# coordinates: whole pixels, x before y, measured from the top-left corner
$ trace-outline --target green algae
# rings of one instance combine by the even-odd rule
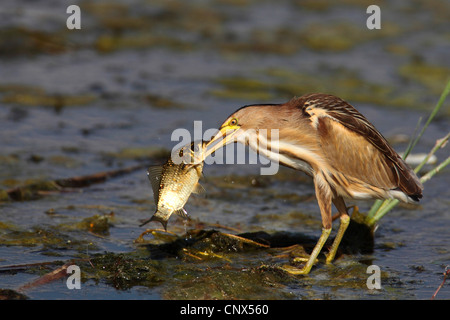
[[[50,156],[47,160],[50,165],[52,165],[64,167],[69,169],[78,168],[83,165],[82,161],[76,159],[72,157],[63,155],[52,155],[54,156]]]
[[[271,102],[276,99],[289,99],[295,96],[300,96],[307,93],[316,92],[322,92],[337,95],[349,101],[363,103],[369,103],[377,105],[381,107],[394,107],[423,110],[428,107],[420,101],[424,100],[420,92],[400,92],[392,87],[381,84],[373,83],[363,80],[354,73],[344,70],[336,70],[332,73],[328,72],[324,72],[314,75],[303,72],[297,72],[280,68],[271,68],[261,72],[267,76],[266,80],[256,80],[243,77],[237,77],[223,78],[217,81],[223,88],[212,90],[210,93],[215,96],[226,99],[243,99],[261,102]]]
[[[7,226],[9,227],[0,229],[0,246],[40,247],[42,252],[52,255],[58,255],[58,251],[63,250],[75,250],[81,252],[85,251],[89,242],[85,240],[80,240],[73,237],[68,234],[63,233],[55,227],[44,227],[34,226],[29,229],[25,229],[15,226]]]
[[[39,181],[31,183],[8,190],[7,192],[9,199],[16,201],[20,201],[35,200],[41,198],[44,194],[48,192],[52,192],[61,190],[61,188],[56,181]]]
[[[59,109],[68,106],[86,105],[92,103],[96,98],[91,95],[74,95],[52,94],[48,94],[46,93],[42,94],[20,93],[13,93],[2,96],[1,102],[9,104],[19,105],[26,106],[40,106],[53,107]]]
[[[148,242],[140,238],[138,242],[140,246],[145,246],[149,252],[151,256],[159,257],[166,256],[182,258],[191,258],[197,255],[201,255],[200,260],[220,258],[225,259],[224,256],[219,256],[214,253],[224,253],[245,252],[268,247],[267,245],[242,236],[225,233],[214,230],[193,229],[188,231],[185,235],[179,237],[175,236],[167,236],[163,238],[158,233],[152,232],[153,236],[157,237],[155,242],[155,238]]]
[[[371,0],[343,0],[338,2],[330,0],[297,0],[293,2],[298,8],[310,10],[322,12],[327,11],[337,6],[360,7],[365,9],[375,2]],[[378,5],[386,3],[383,1],[377,1]]]
[[[151,146],[147,147],[132,147],[124,148],[116,152],[105,153],[103,157],[120,160],[150,160],[148,159],[157,160],[161,160],[166,159],[170,156],[170,152],[167,148],[155,146]]]
[[[27,85],[10,84],[8,85],[0,85],[0,91],[1,97],[0,102],[17,106],[37,106],[52,107],[58,110],[70,106],[81,106],[90,104],[96,100],[95,96],[88,94],[73,95],[57,93],[50,93],[39,87]]]
[[[151,287],[159,285],[164,282],[167,276],[167,271],[162,262],[147,259],[138,252],[126,253],[112,253],[108,252],[103,254],[96,254],[89,258],[89,263],[83,268],[84,272],[84,281],[89,280],[100,281],[110,285],[119,290],[126,290],[135,286],[142,286]]]
[[[228,265],[220,266],[213,264],[209,261],[200,261],[188,263],[172,263],[168,261],[149,259],[144,256],[142,252],[116,254],[112,253],[96,254],[89,259],[90,265],[86,263],[83,267],[83,282],[92,281],[105,283],[119,290],[126,290],[137,286],[141,287],[156,288],[160,291],[163,299],[241,299],[250,298],[257,293],[258,297],[269,299],[287,299],[295,297],[289,291],[287,285],[293,281],[290,277],[283,273],[275,270],[265,270],[258,267],[247,267],[241,268]]]
[[[301,43],[299,40],[299,35],[291,30],[286,28],[280,28],[275,30],[257,29],[253,30],[247,38],[241,38],[237,36],[230,37],[224,41],[219,41],[215,46],[225,57],[232,59],[234,54],[262,54],[285,55],[291,55],[297,53],[302,48]],[[283,42],[279,40],[283,38]]]
[[[94,45],[97,50],[102,53],[110,53],[118,50],[143,49],[145,48],[163,46],[177,51],[190,50],[194,47],[191,43],[175,39],[162,36],[156,36],[151,33],[141,33],[122,36],[116,36],[104,35],[99,37]]]
[[[289,286],[282,281],[286,281],[286,275],[273,271],[272,272],[255,268],[238,269],[229,267],[223,268],[199,268],[196,270],[189,270],[189,277],[183,277],[182,280],[177,277],[176,285],[171,287],[164,291],[162,297],[165,299],[269,299],[292,299],[296,297],[289,291]]]
[[[275,266],[273,262],[280,261],[280,255],[290,254],[291,258],[306,254],[301,246],[292,249],[284,246],[299,242],[298,236],[286,234],[248,233],[235,236],[214,230],[194,230],[180,236],[159,237],[158,243],[141,242],[136,250],[125,253],[116,253],[110,252],[89,254],[88,258],[71,261],[82,268],[82,286],[100,282],[119,290],[128,290],[135,287],[157,288],[163,299],[253,299],[293,299],[299,297],[291,292],[290,287],[301,285],[305,290],[299,295],[308,299],[313,286],[321,283],[332,284],[343,288],[361,288],[365,282],[364,264],[352,261],[344,260],[335,266],[322,267],[321,277],[294,277],[282,271]],[[41,244],[49,253],[65,248],[63,242],[68,243],[73,242],[48,230],[35,230],[22,234],[30,241],[13,244],[25,246]],[[28,273],[42,275],[43,271],[37,263],[34,269],[32,265],[26,266]],[[89,218],[76,225],[85,230]],[[312,240],[303,241],[311,249],[313,245]],[[2,229],[12,229],[11,225],[1,224]],[[263,245],[253,240],[262,241],[268,243]],[[30,233],[38,235],[33,238]]]
[[[310,24],[301,32],[300,37],[303,45],[313,50],[322,51],[338,52],[350,50],[356,46],[366,42],[381,38],[388,38],[397,36],[401,34],[401,28],[392,22],[383,21],[383,27],[377,32],[368,33],[367,31],[354,24],[346,23],[344,22],[331,24],[315,23]]]
[[[447,82],[450,77],[450,69],[442,66],[424,63],[425,62],[420,62],[416,63],[411,63],[403,65],[399,67],[399,74],[406,79],[415,81],[415,82],[419,83],[429,90],[432,93],[437,95],[442,92],[442,84]]]
[[[322,272],[303,277],[294,277],[280,270],[276,265],[299,256],[307,256],[303,245],[291,247],[292,243],[303,242],[309,252],[314,245],[313,239],[285,233],[274,234],[262,233],[250,233],[234,236],[214,230],[194,230],[179,237],[172,235],[163,236],[158,232],[152,232],[152,236],[156,236],[157,241],[140,241],[138,250],[127,253],[106,253],[92,255],[89,259],[90,264],[83,267],[83,281],[92,280],[105,283],[119,290],[126,290],[136,286],[143,286],[158,289],[163,299],[249,299],[257,297],[259,299],[290,299],[300,297],[289,290],[291,286],[301,285],[304,289],[299,295],[304,298],[312,297],[315,286],[322,285],[330,288],[337,287],[341,290],[354,289],[364,289],[367,278],[366,272],[367,264],[347,258],[338,261],[333,265],[318,264],[317,268]],[[251,238],[266,242],[266,247],[251,242]],[[389,277],[388,273],[382,272],[383,279]],[[340,294],[337,290],[333,295]]]
[[[58,32],[53,33],[42,31],[29,29],[25,27],[9,27],[1,30],[0,35],[0,56],[9,58],[21,55],[50,54],[59,54],[67,51],[69,45],[66,38],[62,33]]]
[[[268,187],[271,180],[268,176],[249,175],[241,175],[232,174],[224,176],[214,176],[207,179],[215,186],[219,188],[228,189],[238,189],[259,188],[264,188]]]
[[[142,170],[148,165],[141,164],[109,171],[99,172],[92,174],[67,178],[50,180],[31,179],[31,183],[29,180],[23,184],[8,190],[3,190],[2,199],[16,201],[23,201],[36,200],[48,195],[62,193],[66,191],[73,191],[73,189],[84,188],[97,183],[102,183],[109,179],[123,175],[128,174],[137,170]],[[151,159],[156,160],[153,157]]]
[[[30,298],[24,294],[11,289],[0,289],[0,300],[25,300]]]
[[[91,280],[99,281],[112,285],[115,289],[125,290],[135,286],[158,287],[164,299],[221,299],[225,298],[238,299],[251,298],[257,291],[260,298],[277,299],[294,298],[286,286],[294,280],[289,276],[275,269],[267,270],[261,267],[260,263],[254,261],[246,255],[258,254],[265,248],[248,239],[219,232],[215,230],[190,230],[188,234],[178,237],[171,236],[163,238],[159,237],[159,244],[151,244],[147,241],[139,243],[139,249],[129,253],[112,253],[96,254],[90,257],[90,266],[86,264],[83,275],[84,281]],[[270,255],[263,254],[266,258]]]
[[[284,55],[291,55],[305,49],[321,52],[344,52],[352,49],[364,43],[379,39],[387,39],[399,36],[403,30],[395,23],[383,21],[383,29],[370,33],[354,24],[344,22],[334,23],[311,23],[299,29],[283,27],[272,29],[254,29],[247,38],[233,37],[217,44],[217,48],[223,53],[250,53]]]
[[[185,40],[180,36],[180,32],[193,34],[199,37],[206,38],[217,32],[216,28],[220,28],[222,17],[220,11],[199,5],[187,5],[183,2],[173,1],[168,5],[164,5],[154,12],[130,10],[125,6],[112,4],[111,8],[107,3],[93,4],[85,2],[82,6],[93,16],[97,22],[101,31],[93,45],[96,50],[102,53],[110,53],[119,50],[142,49],[163,47],[174,51],[187,51],[195,48],[195,42]]]
[[[167,98],[158,95],[148,93],[148,94],[144,95],[143,99],[151,106],[155,108],[162,109],[169,109],[167,108],[176,109],[184,109],[186,106],[177,102],[176,102],[171,99]]]
[[[274,97],[274,95],[271,91],[270,84],[259,80],[246,78],[241,76],[241,77],[222,78],[217,80],[218,84],[223,87],[220,89],[215,89],[210,91],[210,94],[220,98],[225,98],[240,99],[257,101],[258,100],[268,100]]]
[[[98,235],[105,236],[109,235],[109,231],[111,226],[114,219],[114,212],[110,212],[109,214],[97,215],[99,214],[93,215],[95,216],[85,218],[80,222],[73,224],[67,225],[64,227],[70,230],[80,230],[87,231],[94,234]]]

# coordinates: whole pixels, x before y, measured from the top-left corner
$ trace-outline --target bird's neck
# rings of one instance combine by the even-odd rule
[[[272,161],[277,162],[283,165],[297,170],[301,170],[311,176],[313,176],[315,164],[321,161],[321,158],[313,151],[306,146],[302,146],[299,142],[285,141],[279,139],[279,133],[277,129],[269,130],[261,129],[259,130],[247,130],[246,134],[239,137],[238,142],[248,145],[254,151],[267,158]]]

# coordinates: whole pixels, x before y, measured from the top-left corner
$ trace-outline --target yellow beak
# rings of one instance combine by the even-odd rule
[[[221,148],[234,141],[234,137],[239,130],[241,126],[232,126],[226,125],[228,126],[222,126],[219,130],[219,131],[210,141],[206,143],[206,148],[207,148],[206,152],[202,155],[203,160],[208,156],[217,150]],[[211,146],[212,146],[209,150],[207,149]]]

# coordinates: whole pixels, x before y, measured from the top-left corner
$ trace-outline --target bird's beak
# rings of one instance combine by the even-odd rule
[[[234,141],[235,136],[240,130],[240,126],[236,125],[234,126],[226,125],[222,125],[219,130],[219,131],[210,141],[206,143],[207,150],[203,155],[203,159],[204,159],[211,154],[217,150],[221,148]]]

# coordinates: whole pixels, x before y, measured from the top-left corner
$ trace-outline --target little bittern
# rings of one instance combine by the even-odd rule
[[[261,151],[264,156],[285,166],[302,171],[312,177],[322,220],[322,234],[303,269],[291,268],[287,271],[296,274],[308,274],[330,233],[332,225],[332,203],[336,206],[340,219],[340,226],[326,259],[327,263],[332,262],[350,220],[344,199],[381,199],[392,198],[411,203],[418,202],[422,195],[423,187],[415,174],[393,149],[386,140],[366,118],[347,102],[335,96],[319,93],[313,93],[294,98],[283,104],[248,105],[237,110],[222,124],[218,132],[207,145],[208,151],[203,155],[204,159],[213,152],[231,142],[240,142],[248,145],[257,152]],[[271,134],[274,128],[278,131],[278,139],[272,139]]]

